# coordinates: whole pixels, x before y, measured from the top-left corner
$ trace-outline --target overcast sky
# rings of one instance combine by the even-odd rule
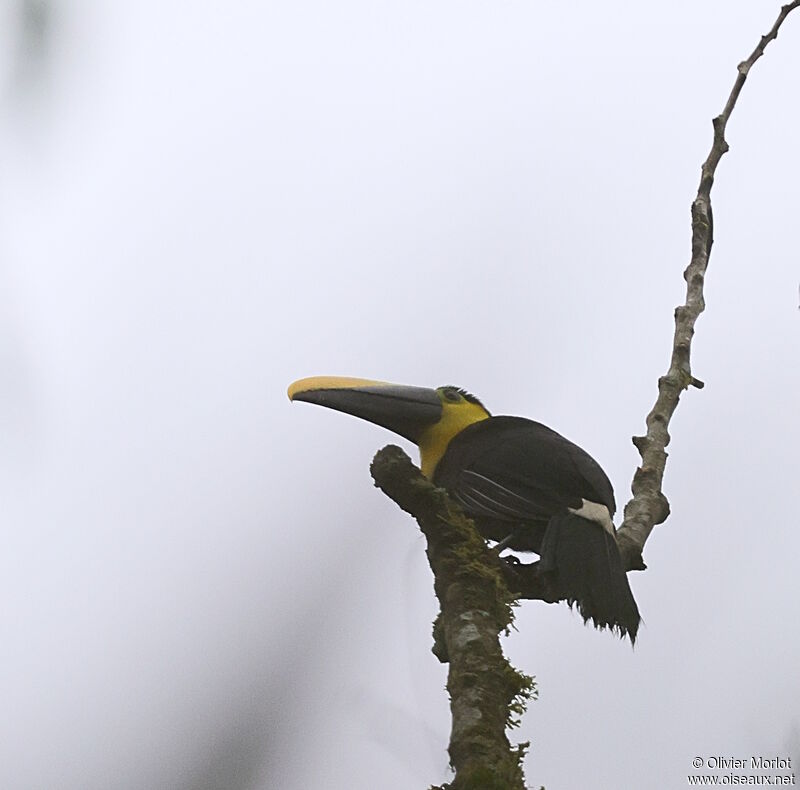
[[[690,244],[689,208],[711,137],[711,118],[721,110],[741,61],[773,22],[779,2],[715,0],[670,3],[428,2],[106,3],[5,0],[0,21],[0,466],[3,546],[0,561],[0,786],[9,790],[406,790],[448,781],[445,670],[429,652],[436,600],[416,524],[372,486],[368,465],[376,449],[397,438],[372,425],[285,398],[291,380],[317,374],[353,375],[426,386],[457,384],[477,393],[494,413],[530,416],[581,444],[606,468],[624,505],[638,457],[629,437],[641,431],[669,359],[674,307],[682,301]],[[752,72],[732,121],[713,193],[716,239],[693,350],[693,372],[707,387],[685,393],[672,424],[665,488],[673,513],[646,544],[647,572],[629,575],[644,621],[636,648],[588,628],[565,606],[525,601],[505,647],[514,665],[537,678],[540,693],[512,738],[531,741],[526,781],[549,790],[684,788],[695,755],[800,757],[800,690],[798,469],[800,376],[799,249],[800,11]]]

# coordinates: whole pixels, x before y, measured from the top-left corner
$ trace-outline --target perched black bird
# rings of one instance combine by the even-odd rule
[[[473,519],[484,537],[516,550],[539,553],[542,573],[553,595],[577,607],[585,622],[590,619],[597,628],[607,627],[634,642],[641,619],[620,558],[613,521],[615,506],[612,486],[603,470],[585,451],[544,425],[521,417],[491,416],[478,398],[452,385],[433,389],[396,385],[363,379],[318,377],[296,381],[289,389],[289,399],[310,402],[343,411],[382,426],[416,443],[420,450],[422,472],[437,485],[443,486]]]

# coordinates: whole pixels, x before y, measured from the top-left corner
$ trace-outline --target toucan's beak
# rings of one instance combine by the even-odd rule
[[[312,377],[296,381],[288,389],[288,399],[313,403],[344,412],[379,425],[416,443],[424,430],[439,421],[442,415],[442,405],[438,394],[434,389],[399,385],[363,379],[340,377]]]

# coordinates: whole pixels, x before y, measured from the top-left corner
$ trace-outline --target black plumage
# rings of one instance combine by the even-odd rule
[[[435,470],[432,481],[448,490],[474,520],[483,535],[494,541],[506,540],[512,550],[538,552],[547,584],[555,596],[577,606],[584,620],[591,619],[597,628],[609,627],[634,641],[641,620],[624,571],[610,520],[616,509],[611,483],[599,464],[581,448],[545,426],[525,418],[501,416],[474,422],[452,438]],[[607,525],[569,512],[580,509],[586,502],[606,506],[609,517]]]

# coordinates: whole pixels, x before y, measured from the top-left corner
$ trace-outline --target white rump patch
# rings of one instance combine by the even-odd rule
[[[608,509],[605,505],[589,501],[582,499],[582,505],[580,509],[568,508],[569,512],[589,520],[597,523],[605,529],[610,535],[616,539],[616,531]]]

